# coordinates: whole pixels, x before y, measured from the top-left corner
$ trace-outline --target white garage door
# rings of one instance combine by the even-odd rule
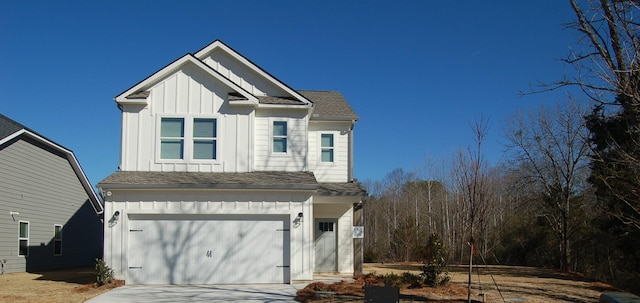
[[[233,216],[175,215],[129,215],[128,268],[127,284],[223,284],[246,283],[290,283],[289,258],[289,224],[287,218],[282,216],[252,215]]]

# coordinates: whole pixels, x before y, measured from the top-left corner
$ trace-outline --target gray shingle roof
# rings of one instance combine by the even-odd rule
[[[0,139],[3,139],[16,132],[22,129],[26,129],[26,127],[19,123],[1,114],[0,115]]]
[[[227,173],[181,172],[151,172],[117,171],[98,183],[98,187],[106,189],[156,189],[165,188],[169,189],[182,188],[215,189],[273,189],[296,190],[317,190],[319,194],[330,196],[366,196],[366,191],[359,182],[335,183],[318,183],[311,172],[277,172],[273,171],[263,172]]]
[[[102,188],[200,188],[223,189],[286,189],[315,190],[318,188],[318,184],[313,174],[306,172],[257,172],[235,173],[214,173],[192,172],[151,172],[119,171],[112,174],[97,184]]]
[[[359,120],[359,118],[340,92],[334,91],[313,91],[303,90],[298,92],[315,104],[315,108],[311,120]],[[305,104],[301,101],[291,97],[273,96],[255,96],[261,104],[290,105],[303,105]],[[149,91],[137,92],[126,97],[128,99],[146,99],[149,95]],[[229,94],[229,100],[245,100],[248,99],[236,93]]]
[[[311,120],[358,120],[359,118],[340,92],[334,91],[304,91],[297,91],[315,104],[315,108]]]
[[[335,196],[366,196],[367,194],[366,190],[359,182],[355,181],[354,182],[340,183],[320,183],[318,193],[322,195]]]
[[[150,95],[150,91],[143,91],[135,93],[129,95],[124,98],[128,99],[146,99]]]
[[[256,96],[260,103],[265,104],[269,104],[290,105],[304,105],[305,103],[294,98],[288,97],[265,96]]]

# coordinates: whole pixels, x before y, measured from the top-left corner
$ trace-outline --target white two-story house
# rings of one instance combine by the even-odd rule
[[[121,157],[119,170],[101,181],[98,186],[105,200],[104,258],[119,279],[124,279],[127,284],[289,283],[293,280],[310,280],[317,272],[353,273],[355,264],[353,239],[354,209],[366,195],[362,186],[353,179],[353,129],[358,117],[339,92],[323,91],[298,91],[288,86],[222,42],[217,40],[194,54],[185,54],[114,98],[122,113]]]

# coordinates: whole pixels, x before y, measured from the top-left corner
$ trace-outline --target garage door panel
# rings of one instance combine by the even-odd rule
[[[129,281],[134,284],[212,284],[235,283],[289,283],[288,221],[281,217],[268,216],[218,217],[180,217],[173,219],[169,217],[150,216],[133,218],[130,222],[129,245]]]

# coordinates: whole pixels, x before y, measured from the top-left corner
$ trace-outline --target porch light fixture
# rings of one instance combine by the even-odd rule
[[[10,211],[9,213],[10,217],[11,215],[14,222],[15,220],[15,216],[20,214],[19,213],[19,212],[14,211]]]
[[[116,225],[118,221],[120,214],[120,212],[119,211],[115,211],[111,218],[110,218],[108,222],[109,222],[109,227],[112,227]]]
[[[303,222],[303,213],[301,212],[299,212],[297,216],[298,217],[300,222]]]

